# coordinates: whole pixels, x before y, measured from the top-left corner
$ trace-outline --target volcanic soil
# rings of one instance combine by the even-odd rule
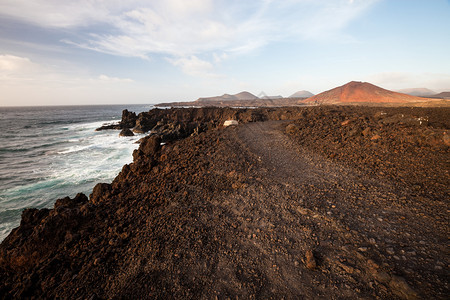
[[[24,210],[21,226],[10,234],[0,245],[0,298],[107,298],[210,299],[244,298],[331,299],[447,299],[449,293],[448,210],[450,109],[336,107],[330,106],[286,109],[256,111],[264,123],[251,118],[235,127],[213,127],[195,131],[187,138],[172,140],[161,146],[161,134],[146,138],[134,154],[134,163],[125,166],[112,184],[98,184],[89,199],[83,195],[58,200],[52,210]],[[229,110],[237,119],[242,110]]]

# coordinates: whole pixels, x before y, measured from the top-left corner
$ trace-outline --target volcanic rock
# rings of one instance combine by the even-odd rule
[[[135,112],[130,112],[126,109],[122,111],[122,118],[120,124],[122,128],[133,128],[136,124],[137,117]]]
[[[21,224],[0,244],[0,298],[79,299],[110,298],[114,299],[171,298],[177,299],[220,298],[380,299],[415,298],[445,299],[449,296],[446,248],[448,241],[448,163],[449,147],[443,143],[450,128],[449,108],[387,108],[351,106],[303,107],[245,109],[215,108],[153,110],[142,114],[142,126],[152,127],[151,136],[143,139],[132,163],[124,166],[113,182],[96,185],[89,200],[83,195],[57,200],[54,209],[29,209],[24,211]],[[423,126],[394,123],[384,124],[380,121],[398,115],[429,119]],[[162,138],[156,132],[179,132],[180,139],[172,140],[161,146]],[[240,126],[224,130],[222,124],[227,119],[239,120]],[[284,131],[290,123],[299,129],[289,135]],[[367,137],[360,134],[365,128],[372,128]],[[381,136],[376,143],[369,138],[374,134]],[[346,120],[353,120],[346,125],[340,125]],[[349,137],[353,129],[359,133]]]
[[[123,128],[119,134],[119,136],[134,136],[134,133],[128,128],[124,128],[124,130]]]

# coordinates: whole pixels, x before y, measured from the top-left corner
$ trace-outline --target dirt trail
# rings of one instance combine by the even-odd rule
[[[381,297],[394,294],[402,298],[415,298],[419,289],[422,293],[437,287],[431,283],[440,283],[439,270],[443,270],[443,262],[437,259],[444,249],[439,248],[446,243],[445,222],[438,229],[427,221],[430,215],[417,216],[417,211],[427,206],[423,203],[417,203],[411,192],[393,182],[381,182],[323,159],[318,155],[306,151],[294,143],[283,131],[285,126],[283,122],[248,123],[236,129],[236,141],[247,154],[260,163],[252,172],[258,183],[237,191],[234,197],[241,197],[243,222],[242,227],[246,234],[252,238],[250,243],[266,255],[267,265],[274,264],[273,280],[286,286],[292,293],[312,297],[334,295],[341,297],[363,297],[374,293]],[[299,273],[295,266],[305,263],[305,253],[312,250],[316,258],[320,271],[305,270]],[[310,286],[305,289],[305,272],[311,277]],[[445,213],[433,208],[433,213],[441,214],[445,220]],[[354,282],[356,286],[349,286],[347,282]],[[445,281],[441,296],[445,295]],[[318,281],[325,284],[317,286]]]

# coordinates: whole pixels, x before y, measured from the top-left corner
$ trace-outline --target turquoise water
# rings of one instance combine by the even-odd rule
[[[150,105],[115,105],[109,106],[38,107],[0,108],[0,241],[4,239],[14,227],[19,225],[22,210],[26,208],[51,208],[57,199],[67,196],[74,197],[79,191],[89,195],[97,182],[111,182],[120,171],[123,165],[132,162],[132,153],[138,146],[135,142],[144,135],[137,135],[133,137],[119,137],[119,131],[113,130],[96,132],[95,129],[106,123],[116,122],[120,121],[122,109],[138,112],[147,111],[154,107]]]

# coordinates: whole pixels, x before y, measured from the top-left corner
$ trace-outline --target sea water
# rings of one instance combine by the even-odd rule
[[[0,242],[4,239],[14,227],[19,225],[22,211],[26,208],[52,208],[55,201],[66,196],[73,197],[80,192],[89,195],[97,182],[111,182],[120,171],[123,165],[132,162],[132,152],[139,146],[135,142],[143,136],[119,137],[118,130],[94,131],[104,123],[120,122],[122,109],[138,112],[152,110],[152,105],[113,105],[111,106],[75,106],[53,107],[0,107]]]

